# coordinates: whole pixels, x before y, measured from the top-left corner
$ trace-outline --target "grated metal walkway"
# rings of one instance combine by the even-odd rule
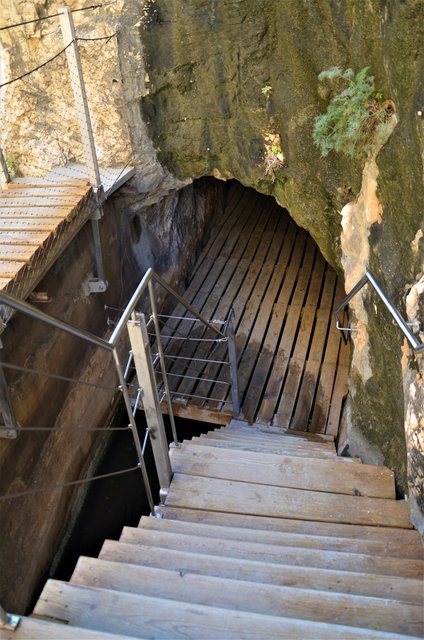
[[[344,290],[334,271],[325,261],[311,237],[273,200],[235,183],[230,188],[225,208],[217,217],[216,225],[195,267],[184,297],[209,321],[227,319],[230,309],[234,309],[234,323],[239,364],[239,379],[242,404],[242,417],[249,421],[336,435],[343,401],[346,394],[349,348],[344,345],[332,319],[331,310],[344,298]],[[232,409],[228,366],[222,364],[226,356],[226,345],[205,341],[211,336],[187,317],[184,321],[168,320],[163,331],[165,335],[173,334],[177,339],[166,344],[170,388],[176,414],[187,418],[222,423],[230,418]],[[204,364],[206,357],[215,360],[218,364]],[[190,343],[179,340],[180,336],[190,336]],[[204,341],[195,343],[196,336]]]

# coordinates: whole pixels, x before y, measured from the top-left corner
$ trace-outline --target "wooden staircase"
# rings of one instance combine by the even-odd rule
[[[288,433],[275,428],[234,421],[228,426],[190,440],[171,450],[174,477],[164,505],[157,507],[156,517],[142,517],[138,528],[125,527],[119,541],[106,540],[98,558],[81,557],[69,583],[49,579],[31,617],[23,619],[17,631],[0,636],[9,639],[47,638],[100,639],[122,638],[230,640],[266,638],[333,639],[423,637],[423,550],[418,533],[411,528],[407,502],[395,500],[394,476],[388,468],[363,464],[357,459],[337,457],[333,440],[328,436]]]

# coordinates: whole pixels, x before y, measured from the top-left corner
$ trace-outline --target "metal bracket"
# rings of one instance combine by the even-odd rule
[[[5,426],[6,425],[1,425],[0,428],[0,438],[9,439],[16,439],[18,435],[18,433],[17,429]]]
[[[83,287],[84,295],[88,296],[93,293],[104,293],[107,289],[108,285],[107,281],[96,278],[90,278],[83,283]]]
[[[21,621],[21,617],[13,614],[8,614],[0,605],[0,629],[11,631],[15,631]]]

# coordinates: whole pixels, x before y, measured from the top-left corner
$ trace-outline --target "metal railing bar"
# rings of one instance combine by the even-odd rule
[[[211,382],[215,384],[223,384],[229,386],[230,384],[229,382],[206,378],[197,376],[193,376],[182,374],[177,374],[167,373],[167,376],[171,376],[172,377],[189,379],[198,381],[203,382]]]
[[[166,366],[162,344],[160,338],[160,328],[156,304],[152,282],[150,280],[148,286],[151,307],[152,309],[152,318],[154,323],[158,352],[154,360],[155,361],[159,359],[160,366],[168,407],[168,412],[171,428],[172,436],[175,444],[178,444],[178,437],[172,407],[171,399],[169,393],[169,389]],[[153,362],[153,368],[155,368],[155,362]]]
[[[79,329],[65,322],[43,312],[24,301],[19,300],[3,291],[0,291],[0,302],[8,306],[17,311],[19,311],[32,318],[43,322],[51,326],[83,340],[93,345],[111,352],[113,351],[113,345],[106,341],[83,329]]]
[[[134,418],[137,411],[141,396],[141,389],[139,388],[135,399],[134,401],[134,405],[132,410],[132,414]]]
[[[135,367],[131,367],[131,364],[133,360],[133,355],[131,350],[130,349],[127,364],[125,368],[124,375],[125,380],[127,380],[130,369]]]
[[[44,487],[26,490],[21,492],[17,492],[1,495],[0,500],[4,500],[22,497],[48,491],[58,490],[69,486],[80,485],[89,482],[130,472],[139,469],[139,465],[138,465],[121,470],[78,480],[63,483],[56,485],[52,485],[48,487]]]
[[[156,281],[172,295],[191,313],[210,329],[220,336],[220,337],[225,338],[225,335],[204,318],[181,296],[174,290],[157,274],[153,272]]]
[[[203,322],[205,321],[198,319],[200,318],[190,318],[179,316],[163,314],[158,314],[158,317],[163,318],[174,319],[183,321],[198,322]],[[215,324],[224,325],[225,321],[220,320],[216,319],[212,319],[214,320],[210,320],[211,324]]]
[[[149,430],[150,429],[146,428],[142,446],[142,450],[143,456],[145,455],[145,451],[147,446],[147,444],[149,437]]]
[[[119,354],[115,346],[113,349],[113,354],[119,378],[120,385],[120,389],[122,393],[126,409],[130,422],[129,426],[132,432],[135,447],[137,454],[139,467],[141,471],[150,508],[153,514],[155,506],[151,489],[149,477],[145,463],[136,423],[132,411],[131,401],[128,392],[125,379],[124,379],[122,367]]]
[[[350,301],[362,288],[365,284],[370,283],[405,336],[415,351],[420,352],[424,350],[424,344],[420,342],[410,329],[407,324],[383,290],[371,272],[367,271],[365,275],[361,278],[333,313],[337,322],[341,323],[338,315],[347,305]]]
[[[227,342],[227,337],[225,336],[222,338],[212,338],[208,339],[204,338],[194,338],[179,336],[173,336],[165,335],[161,334],[161,337],[165,339],[172,340],[197,341],[195,342],[209,342],[218,343]],[[151,336],[155,336],[154,332],[147,335]]]
[[[194,362],[201,362],[205,363],[218,364],[230,366],[230,364],[228,361],[214,360],[198,358],[194,358],[181,356],[175,356],[164,354],[164,357],[169,359],[178,360],[184,360]]]
[[[194,394],[179,393],[178,391],[172,391],[171,390],[170,395],[174,395],[182,397],[188,397],[193,398],[210,401],[214,401],[218,402],[222,404],[230,404],[232,400],[224,400],[212,397],[196,395]]]
[[[75,427],[60,428],[54,427],[24,427],[18,426],[18,431],[33,431],[54,432],[71,433],[75,431],[89,432],[92,431],[129,431],[129,426],[123,427],[101,427],[97,428]]]
[[[21,366],[8,363],[0,361],[0,366],[14,370],[40,376],[44,376],[63,381],[71,382],[102,390],[114,391],[115,392],[119,390],[118,386],[114,387],[111,387],[88,382],[74,378],[64,376],[44,371]]]

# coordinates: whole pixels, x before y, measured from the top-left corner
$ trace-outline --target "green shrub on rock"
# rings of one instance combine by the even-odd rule
[[[394,104],[389,100],[383,101],[381,93],[375,91],[374,78],[368,75],[369,67],[365,67],[355,75],[352,69],[342,70],[338,67],[334,67],[319,74],[319,80],[338,81],[347,84],[346,88],[331,99],[326,112],[315,119],[313,134],[314,144],[319,147],[322,156],[326,157],[332,150],[343,153],[349,157],[363,158],[375,149],[379,140],[385,139],[388,120],[394,111]]]

